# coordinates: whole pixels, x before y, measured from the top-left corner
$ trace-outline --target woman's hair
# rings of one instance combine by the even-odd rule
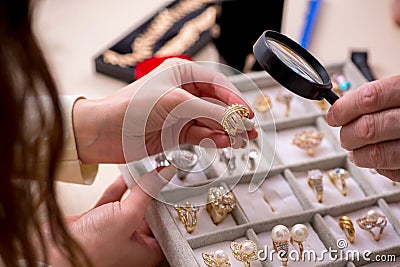
[[[18,266],[17,259],[23,259],[29,267],[37,266],[37,261],[46,261],[48,248],[45,244],[43,235],[39,231],[42,222],[47,220],[52,239],[51,242],[73,266],[88,266],[88,261],[79,245],[71,238],[63,221],[61,213],[56,201],[54,177],[57,164],[60,158],[63,141],[63,124],[61,110],[55,83],[49,72],[42,53],[33,34],[31,25],[32,7],[29,0],[0,0],[0,123],[1,127],[0,138],[0,266],[2,261],[6,266]],[[34,233],[37,241],[31,241]]]

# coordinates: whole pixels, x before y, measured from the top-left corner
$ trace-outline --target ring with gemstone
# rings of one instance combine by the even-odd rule
[[[269,111],[272,107],[272,105],[270,97],[265,94],[262,93],[257,96],[254,101],[253,106],[258,112],[265,112]]]
[[[340,191],[343,196],[347,196],[347,192],[346,179],[350,178],[350,172],[342,168],[336,168],[328,171],[327,170],[327,174],[329,178],[331,183]],[[337,180],[339,180],[341,185],[341,186],[338,185]]]
[[[171,151],[166,154],[166,158],[169,162],[171,164],[175,166],[178,170],[177,177],[182,180],[186,177],[189,172],[193,169],[198,162],[199,158],[197,154],[191,151],[183,149],[177,149]]]
[[[276,96],[276,100],[281,103],[282,103],[286,106],[285,117],[288,117],[290,112],[290,103],[292,99],[293,95],[293,94],[284,91],[280,91],[278,95]]]
[[[228,256],[223,250],[219,249],[220,250],[217,250],[213,253],[212,254],[208,253],[202,253],[202,257],[205,264],[206,265],[209,267],[230,267],[231,265],[229,261],[229,257]]]
[[[156,165],[157,169],[159,167],[165,167],[169,165],[170,164],[166,157],[167,156],[163,153],[158,153],[160,154],[157,154],[155,158]]]
[[[237,133],[237,130],[240,124],[243,123],[242,119],[244,118],[248,118],[250,114],[249,109],[246,107],[242,105],[238,104],[234,104],[232,105],[227,107],[223,114],[221,122],[221,124],[226,132],[230,137],[235,137]]]
[[[291,228],[290,235],[290,242],[293,244],[295,242],[297,243],[299,247],[299,251],[300,259],[303,259],[303,255],[304,249],[303,243],[307,238],[309,234],[309,231],[306,225],[302,224],[296,224]]]
[[[228,148],[223,148],[221,149],[219,154],[219,158],[221,162],[224,162],[228,169],[228,173],[231,174],[233,173],[236,168],[236,158],[235,153],[234,153],[232,148],[230,147],[226,147]]]
[[[294,145],[302,149],[306,150],[307,154],[310,156],[314,156],[314,149],[318,146],[319,146],[323,139],[324,135],[322,132],[314,130],[310,130],[312,131],[303,131],[295,135],[291,142]]]
[[[372,209],[368,211],[368,213],[360,218],[357,219],[357,223],[361,229],[368,231],[371,234],[375,241],[379,241],[384,229],[387,224],[387,220],[385,216]],[[379,228],[378,232],[374,234],[374,228]]]
[[[350,243],[354,243],[355,237],[355,231],[354,226],[351,220],[348,216],[341,216],[339,220],[339,225],[340,227],[344,232],[346,236]]]
[[[250,240],[245,240],[241,242],[231,242],[230,248],[233,255],[235,259],[244,263],[246,267],[250,267],[250,262],[258,259],[257,252],[258,249],[256,243]]]
[[[250,150],[246,153],[242,154],[242,159],[243,161],[247,161],[246,164],[248,167],[250,171],[254,171],[256,169],[257,165],[258,153],[256,149],[254,148],[250,148]]]
[[[185,228],[188,233],[192,233],[195,230],[197,223],[199,207],[190,203],[191,202],[186,202],[185,205],[175,205],[175,210],[177,211],[179,220],[183,224]]]
[[[236,205],[236,200],[232,192],[228,192],[222,187],[211,187],[208,191],[208,195],[206,207],[207,211],[211,218],[214,224],[218,225],[220,223],[235,209]]]
[[[320,203],[322,203],[323,199],[323,175],[321,171],[317,169],[312,170],[308,171],[308,183],[309,187],[313,190],[316,195],[317,201]]]
[[[288,261],[289,249],[289,245],[290,233],[288,228],[284,225],[278,225],[274,226],[271,232],[271,237],[273,244],[274,249],[277,254],[282,262],[282,266],[287,266]]]

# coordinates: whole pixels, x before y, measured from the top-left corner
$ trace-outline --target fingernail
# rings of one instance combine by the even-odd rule
[[[169,181],[177,174],[178,170],[174,165],[171,164],[166,167],[163,168],[159,171],[158,172],[165,180]]]
[[[242,139],[242,144],[241,148],[244,149],[247,147],[248,143],[245,139]]]
[[[255,124],[255,122],[254,121],[247,118],[243,118],[242,120],[245,127],[248,131],[253,129]]]
[[[353,151],[349,151],[351,152],[348,152],[348,160],[353,163],[354,163],[354,158]]]
[[[333,112],[330,108],[327,113],[326,119],[327,117],[327,123],[331,126],[336,127],[337,125],[337,124],[334,117]]]

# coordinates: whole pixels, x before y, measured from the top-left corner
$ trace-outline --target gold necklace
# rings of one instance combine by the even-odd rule
[[[103,53],[103,60],[107,63],[123,67],[132,66],[152,56],[155,44],[165,33],[169,29],[177,22],[190,13],[200,8],[205,4],[213,2],[215,0],[182,0],[172,7],[171,8],[162,10],[152,21],[146,30],[134,40],[131,45],[132,53],[122,54],[109,50]],[[185,24],[186,28],[185,31],[180,30],[179,34],[168,42],[168,49],[159,49],[162,51],[161,54],[165,54],[173,50],[171,46],[177,44],[171,40],[183,41],[186,46],[180,45],[174,50],[184,52],[188,48],[187,46],[195,42],[194,39],[200,34],[196,27],[199,29],[204,29],[206,25],[209,25],[211,20],[213,11],[207,11],[205,15],[201,14],[201,19],[207,21],[196,20],[197,17],[186,23]],[[188,34],[189,29],[195,32]],[[214,21],[215,23],[216,13],[215,11]],[[194,23],[190,24],[191,23],[194,19]]]

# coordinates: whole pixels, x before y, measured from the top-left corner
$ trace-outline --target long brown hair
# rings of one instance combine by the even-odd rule
[[[17,267],[17,259],[24,259],[29,267],[37,266],[36,262],[47,258],[46,248],[43,236],[38,234],[39,246],[33,244],[31,238],[33,233],[37,233],[44,218],[48,222],[54,243],[72,266],[81,266],[89,264],[86,258],[76,242],[71,238],[63,222],[60,210],[56,203],[54,177],[55,170],[60,157],[63,140],[63,123],[60,105],[55,83],[48,70],[45,60],[32,32],[31,23],[32,8],[29,0],[0,0],[0,144],[0,259],[6,266]],[[28,182],[31,178],[35,182]]]

